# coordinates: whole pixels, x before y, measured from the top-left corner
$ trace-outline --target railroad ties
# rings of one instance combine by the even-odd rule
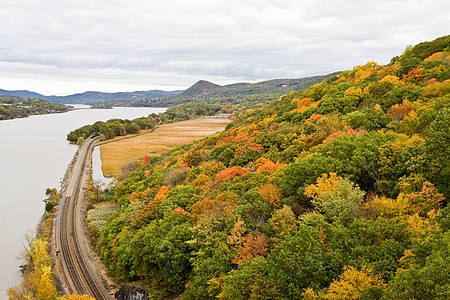
[[[88,138],[78,151],[78,155],[68,182],[67,187],[63,194],[58,212],[58,218],[56,224],[56,244],[58,257],[63,274],[63,278],[66,284],[68,293],[81,295],[85,294],[98,299],[112,299],[108,290],[105,286],[101,277],[95,269],[94,259],[92,254],[86,237],[82,214],[83,188],[85,181],[87,161],[98,138]]]

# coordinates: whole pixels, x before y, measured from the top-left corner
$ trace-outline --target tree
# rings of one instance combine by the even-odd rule
[[[158,211],[163,215],[170,213],[175,209],[179,207],[185,210],[190,212],[194,203],[195,203],[202,198],[199,195],[200,189],[189,186],[179,186],[169,191],[166,198],[158,207]]]
[[[362,209],[361,205],[363,200],[364,192],[360,190],[358,186],[354,185],[349,179],[344,179],[335,182],[334,189],[328,191],[320,192],[312,201],[315,208],[322,212],[327,219],[333,222],[341,222],[346,223],[360,216]]]
[[[428,154],[435,158],[442,164],[446,165],[446,172],[450,172],[448,169],[449,168],[450,154],[450,131],[448,130],[450,127],[450,108],[444,108],[439,111],[434,120],[430,126],[430,137],[426,140],[425,144],[425,148]]]
[[[280,191],[276,185],[269,183],[262,186],[261,187],[258,191],[258,192],[271,207],[272,209],[274,208],[278,208],[280,205],[280,201],[282,197],[281,191]]]
[[[267,247],[268,245],[266,240],[263,235],[260,234],[255,236],[251,234],[242,238],[242,243],[238,246],[236,258],[232,259],[232,263],[239,264],[243,261],[247,259],[251,259],[257,256],[265,256],[267,252]]]
[[[224,278],[224,282],[221,293],[216,297],[219,299],[250,299],[254,300],[259,299],[279,299],[282,295],[278,284],[275,279],[270,276],[269,271],[269,264],[263,257],[256,257],[255,259],[247,260],[240,264],[238,270],[234,270],[228,273],[228,276]]]
[[[183,290],[192,269],[190,261],[192,257],[192,248],[187,241],[194,239],[194,233],[189,215],[185,214],[180,215],[176,213],[172,213],[161,220],[156,220],[151,222],[145,227],[138,231],[133,237],[130,243],[126,246],[132,253],[133,270],[149,281],[153,279],[162,280],[161,284],[167,291],[174,292],[179,292]]]
[[[336,190],[336,185],[344,179],[333,172],[330,173],[325,173],[320,176],[316,181],[316,184],[311,184],[306,186],[305,188],[305,192],[304,192],[307,197],[316,197],[328,192],[330,192]]]
[[[325,295],[325,299],[330,300],[344,300],[342,299],[351,300],[356,300],[360,299],[361,294],[365,292],[369,288],[377,288],[382,290],[385,289],[386,285],[383,281],[380,275],[374,275],[373,270],[365,266],[361,266],[361,271],[351,266],[346,266],[343,273],[340,275],[338,280],[334,279]]]
[[[283,204],[283,208],[274,211],[271,218],[270,217],[269,222],[274,233],[274,240],[278,243],[288,234],[294,235],[298,228],[298,223],[294,214],[289,206]]]
[[[137,124],[133,122],[134,123],[129,124],[126,128],[126,134],[135,134],[139,133],[140,129],[140,126]]]
[[[412,213],[418,213],[421,217],[426,217],[428,213],[432,210],[437,211],[439,210],[444,199],[443,195],[437,192],[437,190],[434,185],[428,182],[425,182],[420,192],[407,194],[406,196],[408,200],[408,211]]]
[[[25,251],[25,256],[27,263],[23,279],[19,287],[11,287],[7,293],[10,299],[14,300],[29,299],[35,299],[52,300],[56,298],[57,294],[56,288],[55,288],[52,276],[52,259],[48,252],[48,247],[47,243],[40,239],[34,239],[29,238],[28,247]]]
[[[216,180],[228,180],[232,179],[237,176],[241,176],[246,173],[249,172],[248,169],[239,166],[235,166],[230,168],[219,172],[216,176]]]
[[[291,164],[285,168],[280,186],[284,193],[289,196],[302,197],[306,185],[314,183],[321,174],[336,171],[336,159],[318,154],[313,154],[302,158]]]
[[[310,287],[319,289],[329,285],[330,279],[326,269],[325,258],[325,247],[321,240],[319,231],[315,228],[300,224],[299,228],[295,235],[287,235],[285,238],[267,258],[269,275],[277,281],[283,294],[288,296],[292,299],[300,299],[304,289]]]
[[[434,241],[431,245],[431,254],[422,259],[416,259],[414,265],[409,269],[400,268],[394,278],[390,283],[385,295],[385,299],[449,299],[450,295],[450,232],[446,232],[439,238]]]
[[[215,223],[222,222],[226,219],[233,209],[233,205],[228,202],[222,201],[219,199],[211,200],[210,198],[206,198],[201,201],[195,203],[192,208],[192,216],[194,223],[206,218]]]
[[[372,108],[358,111],[354,111],[344,116],[350,122],[351,126],[355,129],[362,128],[368,131],[376,131],[386,127],[387,123],[388,125],[389,117],[380,109],[376,109]]]

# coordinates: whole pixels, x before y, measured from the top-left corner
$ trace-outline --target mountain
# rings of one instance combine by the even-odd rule
[[[203,80],[199,81],[183,92],[175,96],[162,100],[167,105],[174,105],[187,102],[199,102],[217,104],[225,104],[230,105],[239,104],[243,104],[247,106],[252,106],[258,103],[266,103],[279,98],[279,97],[292,91],[299,91],[304,90],[315,84],[319,83],[338,74],[333,72],[332,74],[293,79],[276,79],[254,83],[238,83],[222,86]]]
[[[174,96],[182,92],[183,91],[169,91],[155,90],[143,91],[125,92],[109,93],[94,91],[89,91],[66,96],[47,96],[34,92],[26,90],[18,90],[12,91],[0,89],[0,96],[5,96],[27,98],[33,99],[38,98],[54,102],[68,104],[91,104],[93,105],[103,103],[108,100],[117,101],[122,100],[145,99],[159,99]]]
[[[223,88],[222,86],[215,84],[205,80],[200,80],[180,94],[177,96],[182,97],[188,97],[195,96],[199,94],[211,92],[216,91]]]
[[[253,83],[242,82],[223,86],[204,80],[200,80],[184,91],[167,91],[157,90],[126,92],[108,93],[94,91],[90,91],[64,96],[47,96],[37,93],[29,91],[14,91],[0,90],[0,95],[27,98],[39,98],[54,102],[68,104],[88,104],[93,105],[104,104],[120,106],[150,106],[165,107],[188,102],[233,105],[242,104],[246,106],[254,106],[258,104],[267,103],[278,98],[283,95],[292,91],[297,91],[304,90],[315,84],[319,83],[336,75],[337,73],[332,74],[293,79],[277,79]]]
[[[12,91],[0,89],[0,96],[20,97],[23,98],[44,98],[45,96],[31,91],[25,90],[14,90]]]

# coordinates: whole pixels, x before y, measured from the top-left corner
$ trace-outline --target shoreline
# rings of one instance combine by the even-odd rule
[[[44,212],[36,226],[36,231],[35,235],[31,237],[34,241],[40,239],[48,243],[48,252],[52,259],[52,274],[53,284],[55,287],[59,296],[70,295],[64,283],[63,274],[60,263],[57,257],[58,253],[56,245],[56,232],[55,228],[58,216],[58,211],[60,204],[62,194],[66,191],[69,178],[73,171],[74,166],[79,154],[79,148],[78,148],[67,168],[58,191],[58,201],[51,212]],[[115,291],[118,290],[118,286],[109,275],[104,264],[100,260],[95,250],[92,238],[88,230],[87,223],[87,208],[89,200],[87,194],[88,187],[93,184],[92,173],[92,152],[90,152],[86,172],[87,179],[82,189],[83,196],[82,209],[83,234],[87,237],[89,248],[93,256],[95,264],[95,268],[102,276],[109,287]],[[23,273],[20,281],[24,280]],[[25,263],[23,271],[27,268]],[[51,226],[49,227],[50,219],[51,221]]]

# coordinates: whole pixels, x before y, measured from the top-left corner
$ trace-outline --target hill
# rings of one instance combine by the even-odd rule
[[[45,114],[66,112],[70,110],[70,107],[62,104],[50,102],[42,99],[34,99],[15,97],[8,97],[0,96],[0,120],[2,120],[27,117],[31,115]],[[26,93],[22,94],[25,95]]]
[[[248,107],[267,103],[278,98],[282,95],[292,91],[298,91],[306,89],[313,85],[331,77],[338,73],[333,74],[295,79],[277,79],[253,83],[238,83],[222,86],[211,83],[203,80],[199,81],[182,93],[164,100],[163,103],[171,105],[188,102],[199,102],[212,104],[233,105],[243,105]]]
[[[68,104],[85,104],[94,105],[103,104],[117,106],[132,106],[165,107],[171,106],[183,103],[192,102],[225,105],[231,107],[244,105],[245,106],[252,107],[270,102],[291,91],[298,91],[306,89],[313,85],[331,77],[338,73],[333,74],[294,79],[277,79],[253,83],[238,83],[222,86],[210,82],[205,80],[200,80],[184,91],[164,91],[158,90],[127,92],[109,93],[91,91],[65,96],[46,96],[36,93],[28,91],[12,91],[0,90],[0,95],[12,95],[27,98],[39,98],[54,102]]]
[[[277,79],[253,83],[238,83],[222,86],[215,84],[205,80],[200,80],[184,91],[174,96],[163,98],[141,98],[122,100],[105,100],[104,103],[109,105],[126,106],[168,107],[184,103],[196,103],[219,104],[225,106],[231,110],[234,110],[240,106],[253,107],[269,103],[271,101],[277,99],[282,95],[292,91],[298,91],[306,89],[315,84],[332,77],[338,73],[333,74],[295,79]]]
[[[39,98],[43,99],[45,96],[41,94],[26,90],[14,90],[12,91],[0,89],[0,96],[18,97],[23,98],[28,98],[32,99],[35,98]]]
[[[190,87],[178,95],[173,97],[176,98],[181,98],[194,97],[200,94],[208,93],[214,91],[219,90],[223,87],[205,80],[200,80]]]
[[[0,96],[6,96],[26,98],[34,99],[38,98],[53,102],[67,104],[87,104],[91,105],[104,104],[107,102],[115,103],[119,101],[124,101],[131,102],[137,99],[160,99],[175,96],[183,91],[169,91],[155,90],[143,91],[125,92],[109,93],[94,91],[90,91],[64,96],[47,96],[37,93],[31,91],[23,90],[12,91],[0,89]]]
[[[112,201],[118,208],[112,216],[106,214],[96,234],[98,252],[111,273],[121,282],[138,282],[139,286],[145,285],[153,298],[216,299],[448,299],[450,282],[450,211],[448,205],[450,174],[449,164],[450,158],[450,40],[449,36],[408,49],[386,66],[371,62],[343,72],[304,91],[293,91],[264,106],[243,110],[233,117],[233,122],[226,131],[176,149],[160,157],[147,157],[135,166],[129,175],[103,194],[102,199]],[[96,210],[92,215],[102,215],[102,203]],[[241,84],[237,87],[243,89],[258,87]],[[220,88],[203,94],[227,91]]]
[[[65,96],[44,96],[44,99],[55,102],[69,104],[89,104],[91,105],[102,104],[108,101],[114,102],[115,101],[125,100],[144,99],[158,99],[173,96],[181,92],[182,91],[171,91],[153,90],[148,91],[121,92],[113,93],[108,93],[92,91]]]

